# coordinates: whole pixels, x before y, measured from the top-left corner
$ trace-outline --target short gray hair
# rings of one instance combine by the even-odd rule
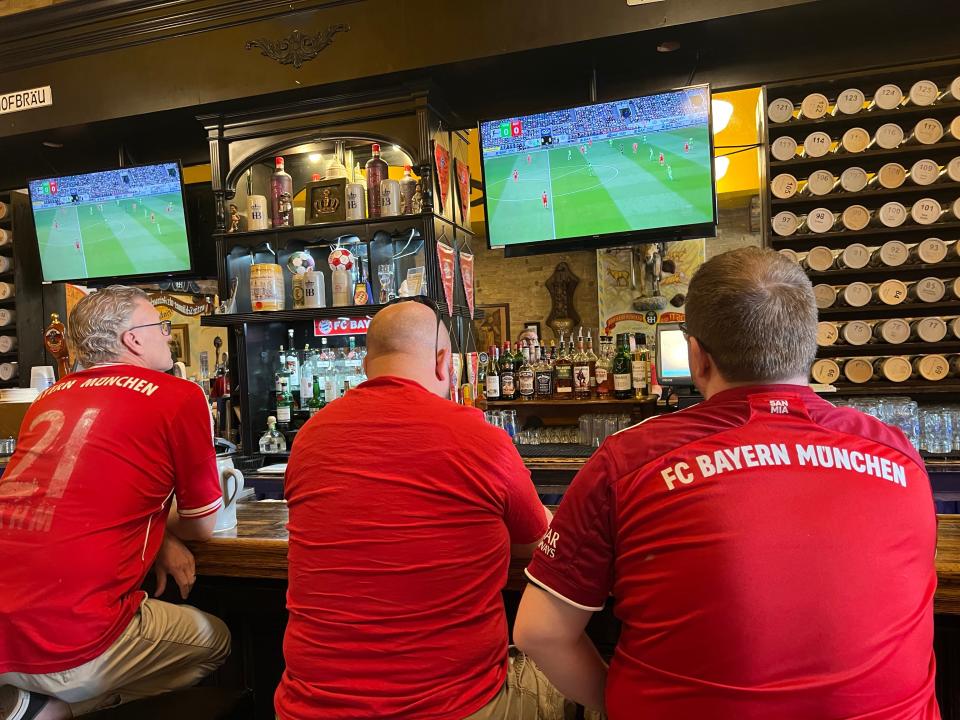
[[[117,285],[113,285],[86,296],[75,306],[69,317],[68,326],[68,335],[80,364],[85,367],[117,360],[123,349],[121,336],[128,328],[138,300],[149,300],[147,294],[138,288]]]
[[[747,247],[721,254],[704,263],[691,280],[686,301],[686,322],[688,331],[712,357],[721,375],[730,382],[775,382],[808,375],[817,350],[816,337],[818,313],[811,283],[799,265],[773,250]]]

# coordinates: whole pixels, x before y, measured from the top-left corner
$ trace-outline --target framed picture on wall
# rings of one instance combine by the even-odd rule
[[[171,333],[169,341],[171,352],[174,362],[183,362],[185,366],[190,366],[189,328],[187,324],[176,324],[171,326]]]
[[[510,324],[510,312],[508,303],[497,304],[477,305],[477,309],[482,310],[484,314],[483,319],[472,320],[478,351],[487,351],[490,346],[501,347],[504,342],[512,340]]]

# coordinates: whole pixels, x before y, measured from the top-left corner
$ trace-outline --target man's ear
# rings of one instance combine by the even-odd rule
[[[437,380],[444,381],[449,381],[451,370],[451,348],[443,347],[438,350],[436,357],[436,362],[435,373]]]
[[[698,386],[709,378],[715,370],[712,359],[697,339],[692,336],[688,338],[688,360],[692,377],[694,382]]]

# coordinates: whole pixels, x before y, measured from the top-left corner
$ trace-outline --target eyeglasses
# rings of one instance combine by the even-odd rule
[[[168,320],[164,320],[159,322],[139,325],[128,328],[125,332],[128,332],[136,329],[148,327],[159,326],[162,336],[169,336],[172,331],[172,321]]]
[[[686,341],[691,337],[695,337],[697,340],[699,345],[705,352],[710,353],[709,349],[706,346],[700,338],[691,335],[686,322],[682,322],[677,325],[683,334]]]
[[[386,304],[386,306],[395,305],[405,302],[414,302],[425,306],[431,309],[436,316],[437,322],[435,337],[435,357],[439,351],[439,334],[442,323],[442,318],[441,311],[437,303],[431,297],[424,295],[414,295],[412,296],[404,296],[395,298]]]

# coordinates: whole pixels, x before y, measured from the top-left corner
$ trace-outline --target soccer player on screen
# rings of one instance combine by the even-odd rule
[[[689,154],[690,146],[689,142],[688,142],[684,144],[684,152]]]
[[[546,209],[548,206],[548,197],[546,191],[544,190],[541,197],[542,203],[543,208]]]
[[[668,165],[666,167],[668,179],[673,182],[673,179],[672,166]]]
[[[663,152],[660,152],[659,157],[659,163],[661,167],[663,167],[665,163],[665,157]]]
[[[649,161],[653,162],[654,158],[654,149],[652,146],[648,146],[649,154]]]
[[[79,240],[76,240],[74,244],[76,250],[79,251],[81,249]]]
[[[150,221],[151,223],[155,223],[156,221],[155,213],[150,212]]]
[[[529,154],[527,156],[527,163],[528,165],[531,164],[532,160],[532,156],[533,155]]]
[[[572,158],[572,150],[568,149],[567,161],[568,160],[569,162]]]
[[[513,180],[514,182],[518,182],[518,170],[516,169],[514,169],[513,174]]]
[[[637,142],[632,143],[632,150],[633,154],[637,154],[638,150],[638,146],[639,147]]]

